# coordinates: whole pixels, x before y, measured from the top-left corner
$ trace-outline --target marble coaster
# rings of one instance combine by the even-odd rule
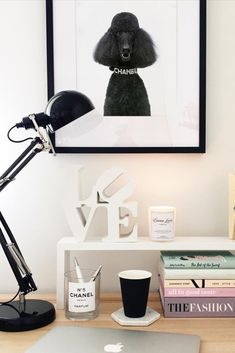
[[[160,314],[154,310],[148,307],[147,307],[145,316],[138,318],[133,318],[127,317],[125,316],[123,308],[121,308],[111,314],[112,319],[118,323],[123,326],[148,326],[160,318]]]

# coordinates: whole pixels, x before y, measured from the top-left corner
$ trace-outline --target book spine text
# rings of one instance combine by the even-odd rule
[[[163,297],[163,294],[161,294],[161,298],[165,317],[235,317],[235,298],[180,298],[182,297],[175,298],[171,298]]]

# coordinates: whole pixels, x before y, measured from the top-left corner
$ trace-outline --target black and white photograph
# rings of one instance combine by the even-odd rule
[[[79,119],[58,130],[53,138],[56,152],[193,152],[204,152],[205,144],[205,15],[204,2],[199,0],[126,0],[84,0],[56,1],[51,0],[53,12],[47,14],[48,19],[47,30],[53,37],[53,46],[48,45],[48,55],[53,56],[53,68],[48,68],[48,85],[53,85],[53,89],[49,90],[49,95],[66,90],[73,90],[81,92],[91,100],[95,108],[87,118]]]

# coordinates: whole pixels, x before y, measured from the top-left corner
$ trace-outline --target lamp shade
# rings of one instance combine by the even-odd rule
[[[83,94],[79,92],[71,90],[63,91],[59,92],[52,97],[49,101],[45,110],[45,114],[50,117],[50,124],[54,131],[55,131],[75,120],[83,116],[95,108],[93,104],[89,98]]]

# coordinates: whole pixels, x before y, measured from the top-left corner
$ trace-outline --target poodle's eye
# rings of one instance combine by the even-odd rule
[[[117,38],[119,38],[124,34],[128,34],[129,37],[132,38],[135,36],[135,32],[133,31],[124,32],[122,31],[118,31],[114,33]]]

